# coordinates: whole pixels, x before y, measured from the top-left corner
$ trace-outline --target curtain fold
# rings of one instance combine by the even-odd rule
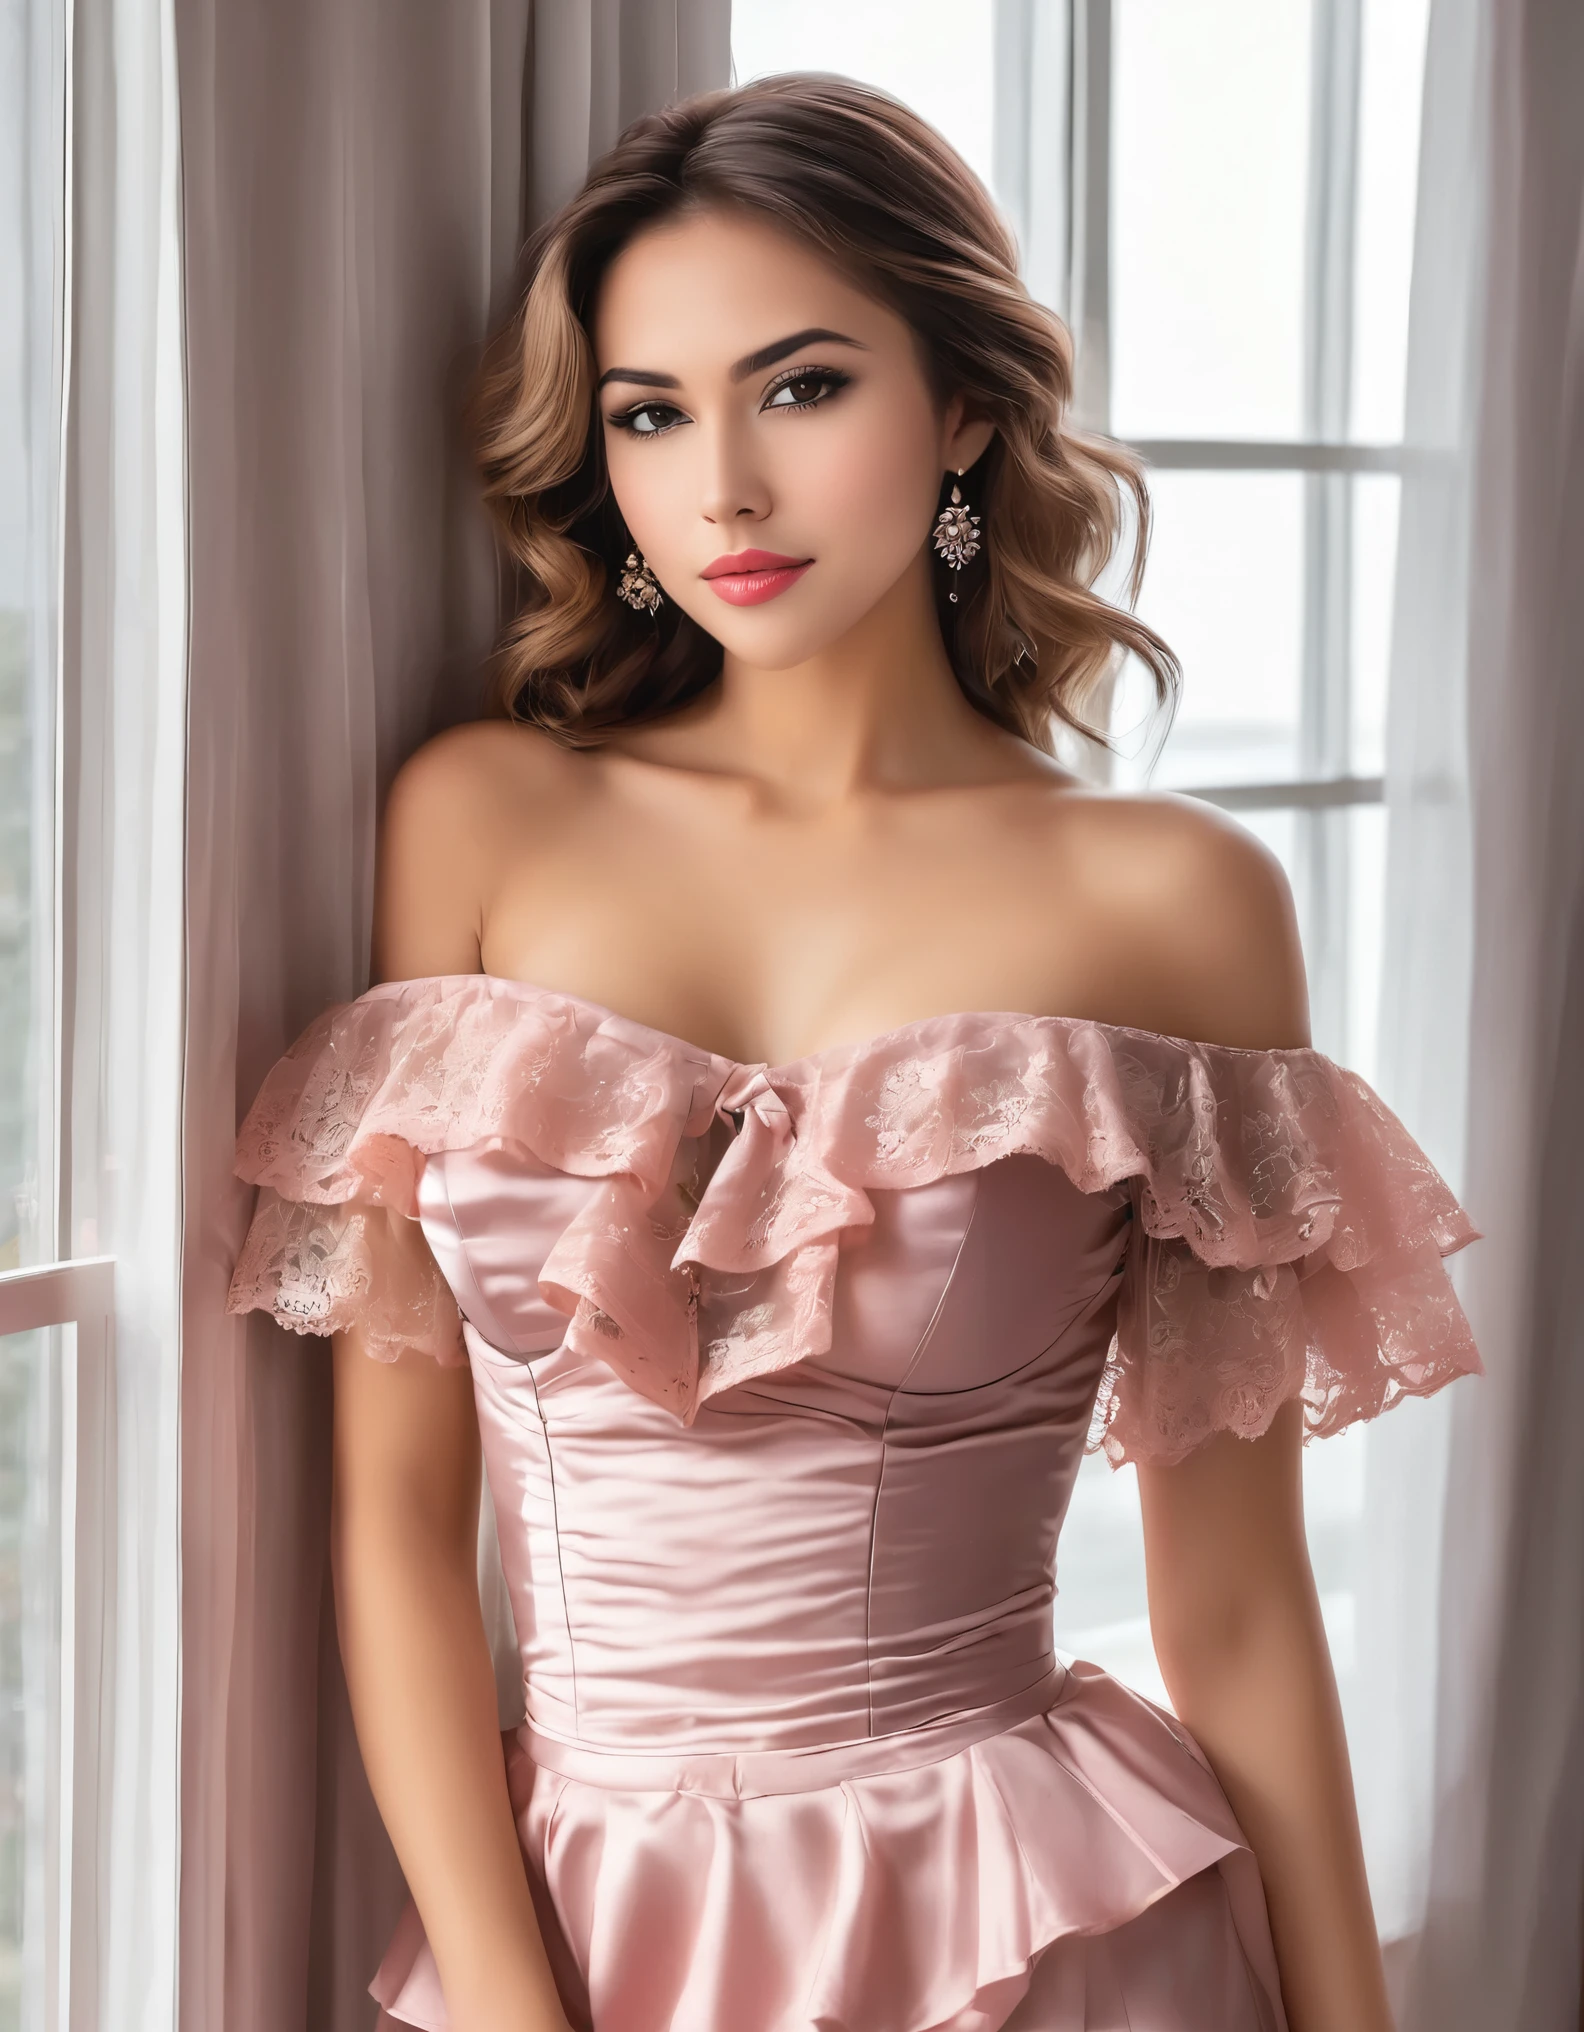
[[[1478,400],[1484,281],[1482,211],[1485,171],[1478,109],[1486,63],[1481,0],[1433,0],[1425,53],[1387,729],[1386,800],[1388,831],[1378,1078],[1380,1088],[1457,1190],[1465,1181],[1472,897],[1472,835],[1467,744],[1467,614],[1474,427]],[[1364,1435],[1364,1545],[1393,1549],[1365,1566],[1358,1598],[1360,1669],[1349,1716],[1355,1778],[1376,1914],[1399,1998],[1425,1916],[1432,1842],[1443,1511],[1452,1423],[1460,1407],[1479,1413],[1485,1382],[1403,1406]],[[1469,1264],[1452,1265],[1460,1289]]]
[[[1462,1166],[1463,1197],[1487,1236],[1464,1263],[1463,1288],[1490,1374],[1450,1406],[1424,1919],[1399,2018],[1406,2032],[1574,2032],[1579,2023],[1584,1853],[1584,1330],[1570,1274],[1584,1217],[1578,1154],[1584,1142],[1584,574],[1584,17],[1570,0],[1434,0],[1409,375],[1427,456],[1405,492],[1390,774],[1394,862],[1388,936],[1402,936],[1404,1000],[1387,1022],[1440,1161]]]
[[[528,127],[529,159],[526,224],[539,225],[575,192],[589,163],[613,144],[622,130],[642,113],[666,102],[730,82],[730,0],[564,0],[535,10]]]
[[[70,1894],[71,2024],[168,2032],[176,2020],[180,1673],[177,1458],[181,1351],[183,936],[187,529],[184,472],[178,123],[171,6],[76,0],[69,27],[66,331],[61,457],[57,939],[61,1152],[58,1238],[61,1256],[115,1256],[115,1350],[109,1375],[81,1366],[76,1387],[106,1450],[82,1460],[75,1524],[98,1540],[104,1592],[97,1658],[74,1660],[79,1696],[98,1699],[97,1768],[73,1771],[80,1794],[96,1795],[97,1841],[73,1860]]]
[[[192,534],[187,884],[188,1044],[183,1132],[188,1202],[183,1383],[182,2024],[191,2032],[347,2032],[374,2022],[366,1987],[400,1903],[401,1881],[363,1778],[339,1667],[327,1570],[330,1392],[326,1346],[222,1311],[251,1196],[229,1175],[235,1122],[269,1064],[316,1011],[366,986],[378,800],[401,761],[433,731],[478,711],[480,666],[500,619],[499,571],[458,422],[458,403],[490,321],[501,308],[527,221],[577,184],[590,154],[641,108],[728,77],[727,2],[530,7],[529,0],[280,0],[267,10],[174,0],[180,80]]]

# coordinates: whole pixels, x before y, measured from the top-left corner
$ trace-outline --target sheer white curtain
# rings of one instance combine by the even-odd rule
[[[1452,1406],[1435,1709],[1436,1758],[1426,1919],[1402,2020],[1410,2032],[1577,2032],[1584,1897],[1584,1331],[1572,1270],[1584,1224],[1584,783],[1584,26],[1575,0],[1435,0],[1422,184],[1428,195],[1416,258],[1414,380],[1428,452],[1416,549],[1398,589],[1401,708],[1392,736],[1398,853],[1391,920],[1409,955],[1397,1028],[1421,1048],[1401,1076],[1416,1080],[1450,1154],[1464,1148],[1464,1195],[1487,1237],[1467,1258],[1465,1291],[1491,1374]]]
[[[1466,723],[1466,625],[1472,426],[1477,398],[1483,275],[1481,125],[1475,115],[1486,67],[1479,0],[1433,0],[1426,45],[1404,419],[1404,446],[1387,714],[1386,795],[1388,830],[1379,1057],[1379,1086],[1458,1191],[1467,1190],[1464,1163],[1472,914]],[[1475,1382],[1426,1403],[1406,1402],[1369,1430],[1364,1448],[1366,1565],[1358,1592],[1358,1673],[1348,1720],[1372,1891],[1399,2002],[1423,1927],[1432,1854],[1439,1599],[1450,1432],[1458,1414],[1483,1415],[1485,1383]],[[1470,1264],[1467,1256],[1453,1270],[1461,1283]]]
[[[101,1703],[100,1767],[76,1778],[100,1789],[97,1853],[73,1879],[71,1916],[81,1981],[74,1987],[71,2024],[165,2032],[175,2024],[180,1648],[178,1545],[184,837],[187,579],[178,125],[171,7],[78,0],[70,12],[68,275],[60,578],[58,890],[62,1255],[116,1257],[115,1372],[102,1380],[103,1458],[78,1464],[93,1483],[108,1560],[95,1692]]]
[[[497,568],[457,422],[457,399],[511,273],[525,223],[574,187],[589,159],[638,110],[727,77],[726,0],[529,7],[528,0],[454,0],[444,8],[377,0],[282,0],[265,10],[174,0],[180,62],[193,531],[191,765],[187,789],[189,1005],[184,1131],[188,1213],[183,1388],[182,2024],[194,2032],[340,2031],[373,2023],[366,1987],[400,1903],[400,1881],[363,1781],[340,1676],[327,1574],[329,1378],[325,1344],[223,1316],[223,1294],[251,1196],[229,1176],[234,1125],[265,1069],[312,1014],[366,986],[376,807],[394,769],[430,732],[477,709],[477,670],[498,622]]]

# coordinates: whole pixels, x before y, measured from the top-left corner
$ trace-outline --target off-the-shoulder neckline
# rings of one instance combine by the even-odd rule
[[[641,1033],[715,1067],[759,1069],[767,1073],[790,1073],[842,1058],[861,1058],[887,1045],[941,1026],[976,1024],[1042,1025],[1064,1032],[1095,1031],[1109,1036],[1138,1038],[1190,1052],[1224,1054],[1244,1058],[1331,1062],[1312,1046],[1270,1047],[1237,1046],[1190,1038],[1078,1016],[1042,1015],[1026,1011],[962,1010],[921,1017],[861,1039],[835,1043],[783,1062],[741,1061],[627,1015],[587,996],[481,970],[476,972],[407,977],[374,984],[356,999],[394,998],[427,988],[475,985],[492,991],[506,990],[540,1002],[583,1011],[603,1022]]]

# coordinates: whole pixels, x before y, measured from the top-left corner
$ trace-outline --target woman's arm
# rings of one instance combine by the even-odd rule
[[[1338,1698],[1308,1557],[1302,1510],[1300,1408],[1292,1403],[1257,1441],[1219,1433],[1172,1468],[1139,1466],[1152,1630],[1160,1666],[1176,1710],[1209,1758],[1260,1863],[1291,2032],[1391,2032],[1382,1964],[1368,1892]],[[1122,889],[1108,917],[1115,970],[1134,969],[1129,1019],[1148,1029],[1251,1049],[1283,1049],[1310,1041],[1304,966],[1290,891],[1275,859],[1234,823],[1186,800],[1160,798],[1118,808],[1123,838],[1108,840],[1107,877]]]
[[[470,1373],[413,1350],[393,1364],[371,1359],[354,1333],[335,1337],[334,1561],[339,1638],[358,1737],[374,1796],[419,1909],[438,1965],[453,2032],[565,2032],[566,2025],[537,1923],[509,1803],[493,1672],[478,1595],[476,1558],[480,1452]],[[494,862],[486,821],[499,799],[498,727],[455,728],[421,748],[398,773],[382,814],[376,876],[372,977],[378,981],[478,971],[483,910]]]
[[[1392,2032],[1381,1955],[1369,1897],[1340,1708],[1304,1534],[1300,1464],[1301,1408],[1290,1402],[1257,1441],[1219,1433],[1176,1466],[1139,1468],[1146,1546],[1150,1616],[1157,1657],[1176,1712],[1208,1756],[1260,1864],[1291,2032]]]
[[[356,1331],[336,1336],[332,1552],[339,1639],[359,1743],[374,1795],[424,1922],[441,1977],[453,2032],[563,2032],[566,2025],[535,1915],[508,1797],[492,1666],[479,1603],[476,1562],[480,1448],[469,1372],[410,1351],[393,1364],[368,1357]]]

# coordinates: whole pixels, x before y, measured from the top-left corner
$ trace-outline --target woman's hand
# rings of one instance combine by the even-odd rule
[[[1392,2032],[1381,1955],[1370,1903],[1340,1707],[1305,1540],[1300,1465],[1301,1409],[1289,1402],[1257,1441],[1220,1433],[1174,1467],[1139,1468],[1146,1543],[1150,1613],[1157,1657],[1176,1712],[1206,1753],[1260,1864],[1291,2032]]]
[[[569,2032],[535,1915],[508,1795],[493,1671],[478,1597],[476,1555],[480,1455],[470,1372],[410,1351],[393,1363],[371,1359],[356,1332],[335,1336],[333,1564],[340,1643],[356,1728],[371,1787],[424,1922],[441,1976],[452,2032]]]

